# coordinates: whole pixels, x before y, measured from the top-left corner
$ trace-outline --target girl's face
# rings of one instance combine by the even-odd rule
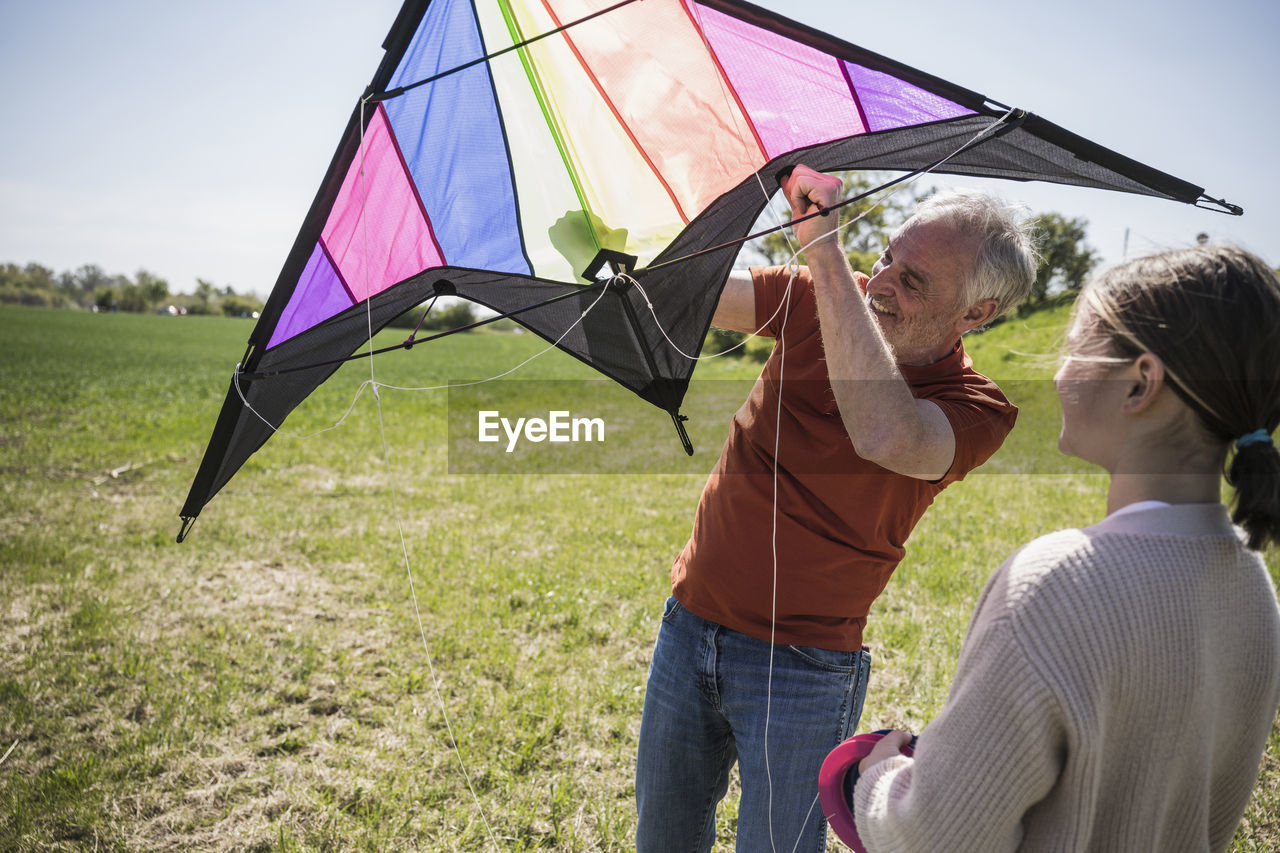
[[[1111,458],[1121,426],[1118,418],[1126,384],[1118,375],[1122,366],[1132,363],[1134,359],[1118,357],[1108,341],[1096,331],[1097,324],[1087,305],[1082,305],[1068,333],[1064,360],[1053,378],[1062,408],[1063,422],[1058,444],[1060,451],[1111,470]]]

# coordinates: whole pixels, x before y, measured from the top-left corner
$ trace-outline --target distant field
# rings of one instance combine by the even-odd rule
[[[388,466],[374,398],[366,389],[343,426],[305,440],[275,436],[207,507],[185,544],[174,544],[178,514],[252,324],[219,318],[103,315],[0,306],[0,733],[0,850],[629,850],[634,820],[632,768],[646,670],[672,558],[687,537],[696,499],[756,363],[724,358],[701,364],[686,409],[698,455],[684,458],[667,414],[596,383],[587,367],[554,351],[536,359],[494,392],[496,403],[609,412],[626,438],[591,460],[545,464],[535,452],[509,464],[500,447],[477,461],[458,439],[462,392],[381,392]],[[989,572],[1019,544],[1052,528],[1089,522],[1102,516],[1104,479],[1052,453],[1059,421],[1048,379],[1065,311],[1005,323],[969,342],[979,367],[1002,380],[1025,409],[1014,437],[986,469],[945,492],[914,535],[908,557],[872,613],[873,678],[862,728],[922,727],[940,708],[976,595]],[[381,383],[426,386],[495,376],[546,346],[532,335],[476,333],[381,357],[373,365]],[[1274,729],[1261,780],[1234,849],[1280,850],[1280,729]],[[285,423],[289,431],[310,434],[338,421],[371,368],[364,360],[347,366]],[[732,850],[735,808],[723,809],[718,850]]]

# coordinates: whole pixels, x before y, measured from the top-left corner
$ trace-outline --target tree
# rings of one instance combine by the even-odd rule
[[[434,307],[428,314],[426,307],[420,306],[405,312],[390,322],[390,326],[396,328],[417,329],[419,333],[446,331],[475,323],[478,319],[471,303],[460,299],[453,304],[446,307]]]
[[[197,278],[197,287],[194,295],[195,301],[189,310],[194,314],[209,314],[214,313],[214,306],[218,298],[218,291],[215,285],[203,279]]]
[[[116,305],[120,311],[132,313],[144,313],[148,311],[151,304],[144,289],[135,283],[129,282],[118,290]]]
[[[1030,296],[1024,305],[1024,310],[1033,310],[1052,296],[1064,291],[1076,291],[1082,286],[1099,260],[1096,251],[1085,243],[1087,220],[1080,218],[1069,219],[1058,213],[1050,212],[1036,217],[1034,231],[1040,262]]]
[[[169,296],[169,285],[165,280],[153,275],[144,269],[139,269],[135,278],[137,286],[146,305],[143,310],[149,310]]]
[[[72,274],[80,292],[86,296],[90,296],[101,287],[110,287],[110,278],[98,265],[87,264],[82,266]]]
[[[77,297],[80,293],[79,284],[74,274],[68,271],[65,271],[58,274],[56,278],[56,286],[59,291],[63,292],[72,298]]]
[[[117,309],[117,294],[111,287],[100,287],[94,291],[94,303],[97,308],[102,311],[111,311]]]
[[[55,276],[53,270],[33,262],[27,264],[23,271],[25,279],[25,285],[28,289],[53,291],[55,287]]]

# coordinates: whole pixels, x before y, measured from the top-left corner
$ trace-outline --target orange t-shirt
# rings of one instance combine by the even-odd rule
[[[959,341],[949,356],[929,366],[899,366],[916,397],[936,402],[946,414],[957,438],[954,462],[942,481],[930,482],[892,472],[857,456],[840,417],[826,370],[812,282],[803,268],[793,283],[787,305],[781,308],[789,277],[787,268],[753,268],[757,324],[779,340],[748,398],[734,416],[729,437],[700,498],[690,539],[672,567],[673,593],[685,608],[704,618],[763,640],[841,650],[859,649],[868,611],[902,558],[908,536],[937,493],[992,456],[1012,428],[1018,412],[993,382],[974,370]],[[780,386],[782,407],[777,455],[776,617],[774,603],[774,453]]]

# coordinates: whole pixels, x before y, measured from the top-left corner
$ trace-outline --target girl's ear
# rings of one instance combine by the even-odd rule
[[[1135,414],[1148,408],[1154,401],[1159,391],[1165,383],[1165,370],[1162,360],[1152,352],[1144,352],[1127,368],[1125,377],[1129,384],[1121,410],[1127,414]]]

